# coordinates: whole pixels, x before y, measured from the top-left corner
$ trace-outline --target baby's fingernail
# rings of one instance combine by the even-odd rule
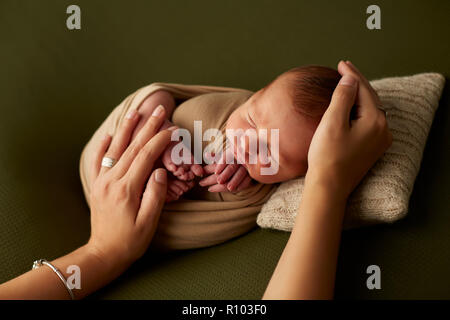
[[[156,117],[160,115],[165,109],[164,109],[163,105],[160,105],[153,111],[152,116]]]
[[[355,80],[352,76],[345,74],[347,75],[342,76],[342,77],[339,82],[340,85],[343,85],[353,87],[356,85],[356,78]]]
[[[133,110],[130,110],[127,114],[125,118],[127,119],[131,119],[135,118],[136,114],[137,116],[137,112],[134,108]]]
[[[155,180],[159,183],[164,184],[166,181],[167,176],[166,175],[166,170],[162,169],[160,169],[155,172]]]

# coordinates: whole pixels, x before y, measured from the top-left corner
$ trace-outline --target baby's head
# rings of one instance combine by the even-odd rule
[[[226,129],[257,129],[267,129],[268,137],[268,151],[272,162],[274,157],[270,156],[271,129],[279,129],[279,161],[278,172],[273,175],[261,175],[261,167],[271,167],[270,163],[264,165],[258,155],[256,164],[250,164],[248,154],[248,139],[244,146],[240,145],[247,152],[245,165],[251,177],[256,180],[263,183],[274,183],[288,180],[305,174],[307,169],[307,156],[312,137],[322,117],[330,102],[332,94],[341,77],[337,71],[328,67],[316,66],[304,66],[292,69],[282,74],[266,86],[256,92],[243,104],[232,113],[227,122]],[[236,141],[238,146],[242,142]]]

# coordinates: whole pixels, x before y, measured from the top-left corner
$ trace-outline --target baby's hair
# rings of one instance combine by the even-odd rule
[[[341,77],[341,75],[334,69],[328,67],[313,65],[307,65],[290,69],[281,75],[289,75],[288,82],[291,86],[290,90],[292,97],[295,110],[303,115],[310,117],[319,121],[329,105],[333,92],[337,85]]]

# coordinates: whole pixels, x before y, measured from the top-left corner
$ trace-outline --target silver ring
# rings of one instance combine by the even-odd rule
[[[107,157],[103,157],[101,165],[103,167],[112,168],[114,165],[116,161],[117,160]]]

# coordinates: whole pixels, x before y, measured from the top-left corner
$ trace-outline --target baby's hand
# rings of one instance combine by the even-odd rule
[[[163,153],[162,157],[162,161],[167,170],[173,174],[177,178],[182,181],[188,181],[192,180],[197,176],[203,176],[203,168],[198,164],[194,164],[194,159],[191,154],[191,159],[190,164],[182,164],[184,163],[178,165],[173,162],[171,154],[173,149],[178,142],[175,141],[170,144]]]
[[[248,187],[251,183],[251,178],[248,173],[245,167],[240,164],[226,164],[223,158],[223,163],[215,163],[207,165],[203,167],[205,173],[209,176],[203,179],[199,183],[200,186],[209,186],[208,191],[213,192],[226,192],[224,191],[236,192],[240,191]]]
[[[194,186],[194,182],[193,180],[189,181],[182,181],[173,176],[174,175],[169,174],[168,177],[168,186],[167,191],[166,202],[170,202],[178,200],[181,195],[182,195],[189,190]]]

